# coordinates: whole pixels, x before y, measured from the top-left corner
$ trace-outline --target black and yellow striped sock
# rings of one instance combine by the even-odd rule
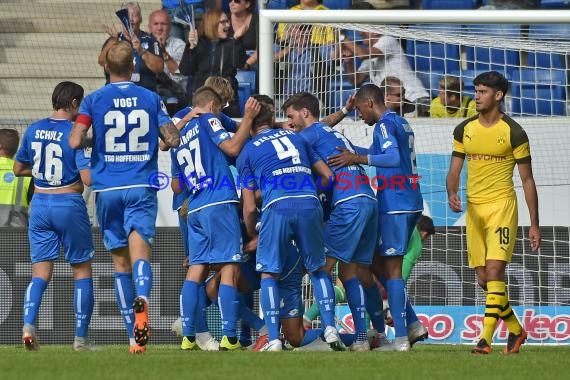
[[[514,313],[512,308],[510,305],[508,298],[508,294],[505,288],[505,303],[499,316],[506,324],[509,331],[510,332],[516,335],[521,334],[522,330],[522,326],[519,321],[517,317]]]
[[[506,302],[505,283],[500,281],[487,281],[487,290],[485,312],[483,324],[483,331],[481,337],[483,339],[489,344],[491,344],[498,319],[499,319],[504,303]]]

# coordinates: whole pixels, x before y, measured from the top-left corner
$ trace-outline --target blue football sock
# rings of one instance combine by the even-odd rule
[[[334,315],[335,299],[335,294],[333,285],[331,279],[327,273],[323,271],[315,271],[310,275],[314,290],[314,297],[319,306],[322,321],[324,327],[329,327],[327,326],[335,327]]]
[[[153,277],[152,269],[149,261],[143,259],[139,259],[134,263],[133,268],[133,276],[135,280],[136,295],[146,298],[147,302],[149,300],[152,287],[152,283]]]
[[[304,336],[303,341],[302,341],[300,346],[304,346],[307,345],[320,338],[321,334],[323,334],[323,330],[321,329],[308,329],[310,330],[306,330]]]
[[[43,294],[49,283],[42,278],[36,277],[32,278],[27,288],[25,293],[24,304],[24,311],[23,320],[24,324],[29,324],[35,326],[37,317]]]
[[[75,281],[74,298],[74,309],[76,320],[76,329],[75,336],[80,337],[87,337],[88,333],[88,329],[92,314],[94,305],[93,284],[92,278],[86,278]]]
[[[386,288],[388,295],[388,300],[394,324],[396,338],[401,337],[407,337],[406,316],[406,302],[405,287],[403,279],[398,279],[386,280]]]
[[[375,284],[370,287],[364,289],[365,301],[366,309],[368,313],[373,326],[377,331],[381,333],[385,333],[385,322],[383,313],[382,308],[382,301],[380,291],[377,285]]]
[[[353,318],[354,325],[357,333],[362,333],[366,336],[367,329],[365,315],[365,301],[364,292],[357,277],[351,279],[344,282],[344,287],[347,295],[347,299]]]
[[[339,336],[344,345],[348,347],[349,346],[353,344],[356,340],[357,336],[356,334],[342,333],[338,335]]]
[[[279,339],[280,325],[280,297],[277,280],[274,278],[261,278],[260,300],[265,322],[268,329],[268,337],[270,341],[272,340]]]
[[[237,322],[239,310],[239,302],[237,296],[237,288],[226,284],[219,284],[218,303],[220,310],[222,325],[222,334],[230,338],[237,336]]]
[[[239,293],[238,296],[240,303],[240,316],[241,320],[240,339],[240,343],[244,346],[248,346],[252,343],[251,334],[251,327],[253,327],[257,332],[264,324],[263,320],[257,316],[252,312],[253,315],[257,318],[253,323],[257,323],[257,327],[247,321],[247,317],[243,318],[242,314],[242,310],[245,306],[246,310],[245,311],[246,314],[253,309],[253,292],[248,292],[246,293]],[[259,325],[259,321],[261,321],[261,326]]]
[[[208,332],[209,330],[207,322],[207,314],[206,310],[207,306],[207,301],[208,297],[207,297],[205,284],[201,284],[198,293],[198,302],[196,307],[196,311],[194,316],[194,320],[195,332],[198,333]]]
[[[199,293],[201,285],[195,281],[185,280],[182,289],[180,297],[180,313],[182,324],[182,336],[195,336],[196,334],[195,323],[196,313],[199,301]]]
[[[249,326],[253,327],[257,332],[264,326],[265,322],[257,315],[240,299],[239,317],[242,321],[242,330],[244,325],[247,325],[249,330]],[[242,334],[243,336],[243,329]],[[241,341],[241,336],[240,339]]]
[[[406,290],[406,304],[405,308],[406,312],[406,325],[408,326],[417,321],[418,321],[418,318],[412,305],[410,301]]]
[[[122,318],[129,337],[133,339],[134,317],[133,303],[135,296],[132,278],[132,273],[127,273],[115,272],[115,292],[117,301]]]

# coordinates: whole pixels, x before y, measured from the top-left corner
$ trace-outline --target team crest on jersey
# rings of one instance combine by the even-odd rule
[[[504,135],[500,135],[497,140],[497,144],[500,145],[504,145],[506,141],[505,137]]]
[[[223,129],[223,127],[220,121],[216,118],[210,118],[209,120],[208,118],[208,123],[209,123],[211,127],[213,132],[216,132],[222,129]]]

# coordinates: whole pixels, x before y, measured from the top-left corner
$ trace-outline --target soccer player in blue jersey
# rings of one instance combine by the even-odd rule
[[[78,84],[71,82],[61,82],[55,88],[52,95],[52,103],[54,111],[51,117],[34,122],[27,128],[14,165],[14,173],[18,176],[33,176],[35,189],[29,222],[29,236],[32,266],[32,278],[25,292],[24,309],[23,343],[28,350],[37,350],[39,346],[36,334],[36,321],[43,294],[52,276],[55,261],[59,255],[60,245],[63,245],[65,258],[72,268],[75,284],[73,305],[76,319],[76,325],[73,349],[77,351],[87,351],[93,348],[87,339],[89,325],[94,305],[91,261],[94,255],[94,249],[91,228],[86,206],[82,196],[83,186],[82,177],[77,164],[81,159],[82,151],[75,151],[69,147],[67,141],[84,95],[84,89]]]
[[[327,271],[331,272],[335,264],[340,260],[339,277],[344,286],[356,329],[356,341],[349,346],[352,351],[366,351],[370,349],[368,341],[363,290],[358,279],[358,272],[367,269],[372,262],[376,242],[378,215],[377,201],[364,170],[359,164],[334,168],[334,173],[337,183],[333,187],[331,200],[333,208],[328,221],[325,233],[325,245],[327,249]],[[300,130],[300,134],[320,158],[325,161],[330,157],[339,153],[337,147],[341,146],[354,153],[353,146],[341,133],[318,121],[319,109],[319,99],[305,91],[292,96],[281,106],[293,127]]]
[[[367,155],[357,154],[344,148],[340,154],[330,157],[328,163],[335,168],[358,164],[367,164],[376,167],[376,178],[377,195],[379,214],[378,226],[379,230],[378,242],[381,260],[383,265],[382,280],[387,291],[395,328],[395,339],[392,344],[379,347],[380,350],[406,351],[410,349],[408,337],[409,330],[419,329],[421,324],[418,320],[406,294],[404,282],[402,278],[402,263],[411,236],[423,209],[423,200],[418,181],[414,143],[414,134],[406,120],[386,108],[382,91],[377,85],[367,84],[359,89],[355,95],[355,105],[365,123],[374,127],[372,144]]]
[[[287,247],[292,239],[303,256],[304,267],[309,272],[315,288],[315,297],[321,308],[325,339],[333,348],[342,349],[334,320],[334,292],[332,282],[326,271],[324,249],[322,223],[322,209],[317,196],[316,187],[313,181],[311,167],[319,176],[319,183],[326,187],[332,178],[332,173],[323,161],[314,153],[305,140],[293,132],[282,129],[273,129],[274,121],[274,108],[270,105],[261,101],[261,111],[254,121],[252,132],[253,138],[246,145],[238,158],[237,163],[244,206],[244,220],[249,237],[258,238],[256,270],[262,273],[260,296],[265,321],[268,328],[269,341],[263,351],[280,351],[282,347],[279,337],[280,295],[278,284],[279,276],[283,274],[283,265],[288,251]],[[255,228],[258,218],[258,214],[255,193],[255,189],[260,189],[262,197],[262,212],[259,236]]]
[[[259,110],[259,104],[252,97],[246,102],[245,113],[240,127],[233,137],[225,130],[216,115],[221,111],[221,97],[210,87],[202,87],[193,94],[193,111],[197,116],[189,121],[180,131],[181,145],[174,151],[175,159],[172,163],[172,177],[182,177],[190,191],[187,220],[189,233],[190,266],[181,293],[181,314],[183,325],[183,334],[189,343],[187,349],[196,344],[196,330],[194,323],[200,289],[204,282],[209,263],[220,265],[221,279],[218,300],[222,318],[222,338],[219,349],[225,351],[239,350],[241,346],[237,338],[236,326],[238,313],[237,284],[239,273],[239,264],[242,260],[241,237],[237,208],[238,200],[234,178],[228,164],[228,157],[237,157],[249,135],[252,121]]]
[[[97,216],[107,250],[111,251],[115,270],[115,286],[118,304],[129,336],[130,353],[144,353],[150,334],[148,310],[152,281],[152,270],[149,260],[154,239],[157,210],[157,194],[152,185],[158,169],[158,140],[160,136],[170,147],[178,146],[180,139],[178,131],[171,121],[159,96],[155,93],[130,82],[133,65],[133,54],[130,45],[125,42],[117,42],[108,50],[106,67],[110,73],[110,83],[87,96],[82,103],[68,142],[72,148],[84,147],[89,143],[85,133],[93,125],[93,146],[91,162],[93,190],[96,194]]]

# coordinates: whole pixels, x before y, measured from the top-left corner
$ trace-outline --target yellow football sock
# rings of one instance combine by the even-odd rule
[[[483,331],[481,337],[483,339],[489,344],[491,344],[496,326],[498,320],[503,306],[506,300],[505,287],[505,283],[498,281],[487,281],[487,290],[485,312],[483,324]]]
[[[510,305],[508,298],[508,294],[505,290],[505,303],[499,316],[506,324],[509,331],[510,332],[516,335],[521,334],[522,330],[522,326],[519,321],[512,308]]]

